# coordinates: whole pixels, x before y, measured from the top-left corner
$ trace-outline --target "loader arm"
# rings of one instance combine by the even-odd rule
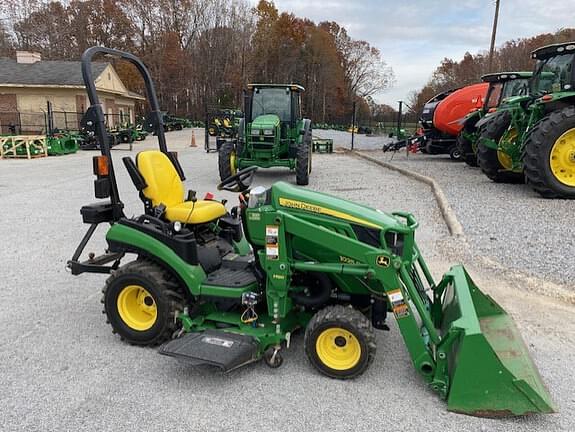
[[[282,244],[287,244],[297,237],[304,238],[318,245],[338,253],[345,251],[346,257],[350,258],[356,263],[350,264],[338,262],[324,262],[306,261],[290,258],[288,264],[281,259],[277,260],[267,259],[265,252],[260,252],[260,259],[268,272],[268,306],[273,309],[277,305],[280,312],[289,310],[287,293],[290,270],[296,270],[354,276],[365,281],[377,281],[380,287],[377,293],[388,299],[389,308],[393,311],[414,365],[427,382],[432,382],[435,370],[435,362],[431,345],[422,334],[417,318],[421,319],[426,330],[424,334],[430,335],[432,343],[438,343],[440,338],[429,313],[430,300],[425,293],[417,289],[410,276],[414,269],[413,262],[423,262],[426,278],[432,278],[416,247],[405,253],[412,255],[406,259],[395,255],[383,248],[377,248],[319,225],[314,224],[288,212],[279,210],[274,216],[274,221],[280,229],[280,258],[288,249],[282,250]],[[413,237],[413,229],[405,225],[403,235]],[[432,286],[434,281],[427,280]]]
[[[405,239],[402,255],[395,254],[385,245],[384,238],[387,227],[382,225],[379,245],[368,244],[348,235],[349,230],[341,230],[342,221],[335,222],[334,218],[308,214],[300,209],[279,209],[272,211],[268,208],[260,212],[259,224],[277,231],[277,255],[269,256],[267,249],[258,249],[259,260],[267,274],[266,291],[269,313],[280,320],[288,316],[292,307],[289,291],[291,274],[298,271],[323,273],[356,278],[368,294],[384,297],[395,318],[414,366],[431,388],[447,401],[449,410],[480,416],[518,415],[537,412],[554,412],[553,403],[512,320],[499,305],[479,290],[462,266],[454,266],[436,285],[414,240],[414,232],[417,224],[412,216],[404,213],[396,214],[395,219],[407,223],[393,224],[393,232],[401,231]],[[345,255],[347,261],[309,259],[293,254],[294,244],[301,239],[332,252],[334,256]],[[342,213],[342,217],[353,217]]]

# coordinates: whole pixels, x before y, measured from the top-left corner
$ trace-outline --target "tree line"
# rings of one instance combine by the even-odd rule
[[[575,28],[561,29],[554,33],[546,33],[527,38],[522,38],[505,42],[502,46],[495,50],[491,70],[489,70],[488,63],[489,57],[488,52],[482,52],[475,54],[465,53],[464,57],[459,62],[449,58],[444,58],[441,63],[435,70],[427,84],[421,89],[411,93],[408,103],[413,113],[420,113],[424,104],[435,95],[441,92],[479,82],[482,75],[492,72],[515,71],[531,71],[536,63],[531,57],[531,52],[537,48],[550,44],[566,42],[575,40]]]
[[[365,41],[353,39],[337,22],[314,22],[277,9],[272,1],[261,0],[255,8],[245,0],[98,0],[45,1],[39,0],[0,0],[5,15],[0,30],[0,56],[12,56],[16,49],[39,51],[45,60],[78,60],[87,47],[101,45],[135,53],[146,63],[155,82],[161,106],[170,112],[202,119],[206,109],[212,107],[241,108],[243,90],[249,82],[299,83],[306,88],[303,106],[306,115],[316,122],[333,123],[349,123],[352,102],[356,101],[360,110],[367,113],[379,108],[371,97],[393,83],[393,71],[384,61],[380,51]],[[143,84],[131,65],[111,59],[104,59],[113,63],[123,81],[130,90],[143,93]]]

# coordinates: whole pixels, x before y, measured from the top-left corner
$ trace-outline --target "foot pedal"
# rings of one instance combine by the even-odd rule
[[[225,373],[257,360],[258,343],[253,337],[249,336],[214,330],[207,330],[202,332],[193,332],[168,342],[160,347],[160,354],[169,356],[192,363],[194,365],[207,364],[221,368]]]

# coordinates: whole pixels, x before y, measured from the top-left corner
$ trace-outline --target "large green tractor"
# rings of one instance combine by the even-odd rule
[[[537,60],[530,86],[530,94],[526,96],[518,96],[507,101],[506,107],[486,119],[479,141],[478,152],[479,164],[485,174],[494,181],[513,181],[523,177],[532,188],[543,196],[550,198],[575,198],[575,42],[544,46],[532,52],[532,57]]]
[[[278,167],[286,167],[295,171],[297,185],[308,185],[312,166],[312,135],[311,120],[302,117],[301,108],[301,93],[305,90],[301,86],[293,84],[249,84],[245,99],[245,117],[240,121],[237,140],[229,140],[219,148],[219,173],[222,181],[244,168],[255,166],[263,168]]]
[[[302,331],[304,348],[311,365],[321,373],[331,378],[352,379],[364,373],[376,358],[376,330],[390,330],[385,322],[388,314],[394,317],[414,366],[428,386],[446,400],[449,410],[476,415],[514,415],[553,412],[553,403],[511,318],[494,300],[481,292],[461,265],[455,266],[438,281],[434,280],[415,241],[416,221],[410,213],[385,213],[373,208],[278,181],[271,188],[249,187],[257,166],[246,167],[222,181],[217,188],[239,192],[239,203],[229,210],[214,198],[197,199],[195,191],[184,195],[183,171],[174,153],[168,151],[155,91],[146,67],[133,55],[95,46],[84,53],[82,60],[83,74],[91,104],[89,115],[97,127],[102,154],[94,158],[95,196],[104,200],[81,208],[82,220],[90,226],[68,265],[74,276],[86,272],[110,274],[103,290],[104,311],[114,332],[128,343],[151,346],[161,344],[160,353],[199,365],[210,365],[228,371],[262,359],[274,369],[282,364],[282,353]],[[124,156],[123,162],[144,204],[144,214],[130,218],[125,216],[119,194],[101,108],[91,72],[91,58],[98,53],[121,56],[133,63],[144,76],[160,150],[141,151],[134,160]],[[79,259],[99,224],[107,225],[107,251],[101,255],[89,254],[87,260]]]
[[[482,81],[490,84],[484,101],[482,107],[469,113],[463,120],[463,127],[459,133],[456,140],[457,145],[465,163],[473,167],[478,166],[477,157],[477,143],[479,136],[479,130],[477,123],[487,115],[493,112],[506,103],[508,99],[517,96],[528,94],[529,79],[531,78],[533,72],[502,72],[488,74],[481,77]]]

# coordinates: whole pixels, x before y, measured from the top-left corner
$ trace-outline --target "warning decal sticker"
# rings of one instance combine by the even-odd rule
[[[400,289],[398,289],[387,293],[388,298],[392,308],[394,314],[398,319],[405,317],[409,315],[409,310],[404,298]]]
[[[279,259],[279,239],[278,241],[279,233],[279,226],[275,225],[266,225],[266,255],[267,259],[274,260]]]

